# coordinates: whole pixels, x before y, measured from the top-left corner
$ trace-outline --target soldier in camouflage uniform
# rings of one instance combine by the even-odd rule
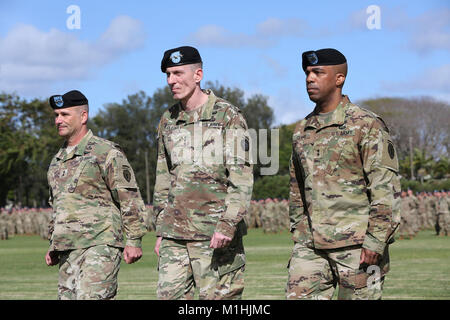
[[[249,207],[253,182],[252,165],[249,156],[249,144],[246,121],[238,108],[218,97],[210,90],[202,90],[199,85],[203,75],[201,58],[197,50],[191,47],[181,47],[165,51],[160,68],[167,76],[167,81],[175,99],[180,101],[164,113],[158,126],[158,156],[154,198],[154,209],[157,239],[155,251],[159,258],[159,276],[157,290],[157,299],[194,299],[194,288],[199,288],[199,299],[240,299],[244,288],[243,274],[245,266],[245,257],[242,238],[246,231],[244,219]]]
[[[281,231],[283,232],[289,230],[289,203],[287,199],[283,199],[280,203],[281,211]]]
[[[45,257],[47,265],[59,265],[58,299],[114,299],[117,291],[117,279],[122,253],[126,263],[133,263],[142,257],[141,238],[146,232],[142,216],[145,207],[131,167],[121,149],[117,144],[95,136],[87,129],[88,113],[88,101],[81,92],[74,90],[63,95],[51,96],[50,102],[55,114],[55,123],[59,135],[65,138],[65,143],[52,160],[48,172],[48,181],[50,188],[49,202],[53,209],[52,218],[49,224],[50,247]],[[124,232],[127,240],[125,245]]]
[[[276,231],[275,214],[276,214],[275,210],[275,206],[274,202],[271,198],[270,198],[265,199],[262,215],[262,225],[264,233],[275,233]]]
[[[433,206],[432,204],[433,200],[433,196],[431,192],[426,192],[425,195],[426,216],[426,221],[427,229],[434,229],[433,214]]]
[[[419,216],[418,210],[419,208],[419,204],[417,199],[412,190],[409,189],[407,193],[408,193],[408,203],[410,207],[410,212],[412,220],[412,227],[414,232],[414,236],[418,233],[420,229]]]
[[[1,208],[0,213],[0,240],[6,240],[8,239],[8,235],[7,222],[6,223],[7,217],[7,212],[5,209]]]
[[[425,230],[427,227],[426,214],[426,207],[425,192],[421,192],[416,194],[418,195],[416,196],[418,203],[418,213],[420,230]]]
[[[401,194],[400,203],[401,221],[398,232],[400,237],[398,238],[401,240],[405,238],[413,239],[413,238],[415,234],[413,226],[413,220],[410,203],[410,199],[406,191],[402,191]]]
[[[400,221],[398,203],[395,199],[400,195],[400,182],[398,176],[398,163],[394,147],[385,123],[376,115],[351,103],[348,97],[341,94],[347,71],[346,58],[336,49],[324,49],[316,51],[304,52],[302,56],[308,95],[316,105],[314,111],[296,125],[293,136],[293,151],[290,164],[290,229],[293,234],[294,246],[288,267],[289,275],[286,290],[286,299],[331,299],[335,289],[339,284],[338,299],[380,299],[384,277],[389,268],[388,244],[392,242],[394,234]]]
[[[449,207],[447,197],[447,193],[444,191],[440,191],[442,192],[438,192],[437,205],[437,211],[438,217],[437,219],[439,227],[439,231],[438,234],[442,236],[447,236],[448,234],[448,229],[450,220],[449,213]]]
[[[244,217],[244,221],[245,221],[248,228],[256,228],[258,227],[257,216],[258,212],[257,201],[253,200],[252,199],[250,205],[249,210],[249,214]]]
[[[436,236],[440,234],[441,227],[439,223],[440,222],[439,205],[439,201],[440,195],[439,191],[435,190],[433,194],[433,200],[431,203],[433,210],[433,225],[436,232]]]
[[[154,219],[153,210],[153,206],[151,205],[146,205],[146,212],[144,217],[144,221],[147,229],[149,231],[155,231]]]

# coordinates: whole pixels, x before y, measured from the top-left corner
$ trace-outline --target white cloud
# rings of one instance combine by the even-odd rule
[[[119,16],[113,20],[106,31],[96,40],[91,42],[81,40],[73,34],[53,29],[47,32],[42,31],[31,25],[18,25],[10,31],[4,38],[0,38],[0,88],[5,91],[28,95],[41,94],[44,89],[58,81],[87,79],[97,69],[111,62],[122,55],[141,47],[144,43],[146,36],[141,22],[127,16]]]
[[[415,17],[411,17],[406,13],[404,8],[398,8],[386,12],[386,24],[388,30],[405,32],[409,34],[409,47],[414,50],[420,53],[427,53],[436,50],[443,50],[450,51],[450,9],[442,9],[425,12]]]
[[[274,73],[277,78],[285,78],[287,75],[289,70],[288,69],[288,68],[282,65],[276,60],[266,55],[262,55],[262,59],[266,64]]]
[[[450,64],[446,64],[436,68],[426,70],[407,81],[401,82],[385,82],[381,84],[382,89],[389,90],[394,90],[400,92],[406,92],[421,91],[442,92],[446,93],[450,92]]]
[[[273,41],[259,36],[260,35],[250,35],[242,33],[233,33],[220,26],[214,25],[206,25],[201,27],[195,32],[191,34],[187,37],[188,42],[192,42],[204,46],[233,48],[244,47],[267,47],[273,45]]]
[[[366,11],[367,9],[368,8],[364,8],[353,12],[350,14],[345,23],[342,24],[343,28],[347,30],[347,31],[354,30],[368,30],[367,27],[366,23],[369,16]]]
[[[270,36],[276,37],[285,36],[294,36],[299,37],[303,36],[308,29],[308,26],[306,22],[300,19],[292,18],[286,19],[284,20],[276,18],[269,18],[257,25],[257,34],[263,37]]]
[[[239,47],[252,47],[263,48],[272,47],[277,44],[281,37],[286,37],[290,36],[295,37],[302,37],[308,28],[307,24],[302,20],[293,18],[287,19],[269,18],[255,26],[256,30],[254,34],[236,33],[228,30],[223,27],[216,25],[206,25],[201,27],[195,32],[189,35],[187,39],[190,42],[205,46],[234,48]]]
[[[143,28],[143,23],[140,21],[127,16],[119,16],[114,19],[106,31],[101,36],[98,43],[99,50],[110,50],[114,53],[120,53],[130,51],[138,48],[142,46],[146,38],[146,34]]]

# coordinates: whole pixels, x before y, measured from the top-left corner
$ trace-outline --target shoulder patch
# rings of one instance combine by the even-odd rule
[[[386,132],[383,136],[382,145],[381,164],[386,167],[396,172],[398,172],[399,168],[397,154],[394,145],[392,141],[387,133]]]

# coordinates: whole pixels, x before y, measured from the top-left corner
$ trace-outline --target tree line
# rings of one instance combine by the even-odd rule
[[[14,94],[0,92],[0,206],[4,206],[8,201],[31,207],[46,207],[48,198],[47,169],[52,158],[63,143],[55,128],[53,111],[46,100],[35,99],[28,101]],[[450,119],[450,104],[424,97],[419,99],[382,98],[358,101],[359,105],[372,110],[383,117],[391,131],[391,135],[397,148],[400,164],[400,172],[405,181],[416,180],[408,185],[416,189],[438,179],[448,184],[450,171],[450,164],[448,154],[450,137],[448,124]],[[122,147],[134,170],[145,203],[151,203],[155,179],[157,140],[157,127],[161,116],[166,109],[175,103],[169,88],[157,88],[151,96],[142,91],[129,95],[119,103],[117,102],[105,104],[96,115],[89,119],[88,126],[94,134],[117,143]],[[261,175],[262,163],[255,164],[254,173],[255,180],[253,198],[288,198],[289,160],[292,149],[292,134],[295,127],[295,123],[278,126],[279,144],[279,168],[276,175],[265,176]],[[267,96],[255,94],[246,99],[242,89],[226,87],[216,82],[206,82],[205,87],[213,90],[217,96],[222,97],[240,108],[246,119],[249,127],[255,129],[274,129],[274,111],[269,105]],[[268,131],[269,151],[270,149],[270,131]],[[433,184],[427,188],[434,188]]]

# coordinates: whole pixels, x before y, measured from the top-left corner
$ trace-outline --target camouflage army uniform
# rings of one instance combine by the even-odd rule
[[[264,233],[275,233],[277,228],[276,225],[275,218],[276,214],[275,209],[275,205],[272,199],[268,198],[265,202],[263,211],[262,216],[262,224]]]
[[[188,299],[194,296],[192,289],[195,285],[200,287],[199,299],[227,299],[240,298],[243,290],[243,273],[245,265],[245,257],[241,238],[246,232],[244,217],[247,213],[251,197],[253,181],[252,166],[250,161],[246,122],[239,110],[228,102],[215,96],[211,90],[205,90],[209,100],[202,106],[190,112],[183,111],[180,103],[175,104],[162,115],[158,130],[158,157],[155,190],[153,200],[156,229],[156,234],[163,238],[160,248],[159,265],[159,277],[157,293],[159,299]],[[214,231],[234,239],[230,245],[221,249],[210,249],[209,243]],[[228,135],[234,129],[245,133],[235,141]],[[213,151],[207,150],[208,146],[212,147]]]
[[[441,194],[438,198],[437,202],[438,212],[438,224],[440,228],[439,233],[440,235],[444,235],[447,236],[448,234],[448,229],[450,221],[448,204],[447,199],[447,197],[445,193],[441,193]]]
[[[410,198],[406,196],[404,198],[403,195],[400,199],[401,203],[401,221],[400,226],[398,232],[400,236],[400,240],[401,239],[405,237],[412,239],[414,237],[415,233],[413,227],[412,215],[411,211],[410,202]]]
[[[435,213],[434,196],[431,194],[427,194],[426,198],[427,218],[427,223],[428,229],[434,229],[435,225],[435,223],[434,219]]]
[[[418,199],[412,194],[408,194],[410,210],[412,221],[412,227],[415,235],[419,232],[420,228],[420,220],[418,210],[419,212],[419,206]]]
[[[313,112],[296,126],[293,136],[293,152],[290,164],[290,197],[289,201],[290,227],[295,244],[289,264],[289,277],[286,289],[286,298],[291,299],[305,298],[310,299],[330,299],[338,282],[340,299],[370,299],[381,298],[381,289],[384,276],[389,268],[388,245],[392,240],[400,220],[398,197],[400,193],[400,183],[397,175],[398,165],[396,154],[387,129],[383,121],[371,112],[360,108],[349,101],[346,95],[334,111],[323,116]],[[360,268],[359,260],[363,247],[382,255],[378,265],[379,279],[377,284],[368,286],[369,273]]]
[[[427,228],[426,213],[426,208],[425,197],[423,194],[419,194],[417,197],[418,203],[418,208],[419,226],[420,230],[423,230]]]
[[[145,209],[132,169],[120,148],[114,143],[95,136],[89,131],[72,151],[67,154],[65,147],[61,148],[51,162],[48,172],[48,180],[50,188],[50,203],[53,209],[52,218],[49,224],[50,247],[49,251],[57,251],[60,258],[58,294],[58,299],[110,299],[115,297],[117,286],[117,274],[121,258],[120,254],[125,244],[123,228],[127,237],[126,246],[141,247],[141,238],[146,232],[142,216]]]
[[[6,215],[7,213],[3,211],[3,208],[0,213],[0,240],[7,240],[8,238],[8,232],[6,220]]]
[[[287,200],[285,199],[284,199],[280,202],[281,214],[281,227],[283,232],[289,230],[289,204]]]

